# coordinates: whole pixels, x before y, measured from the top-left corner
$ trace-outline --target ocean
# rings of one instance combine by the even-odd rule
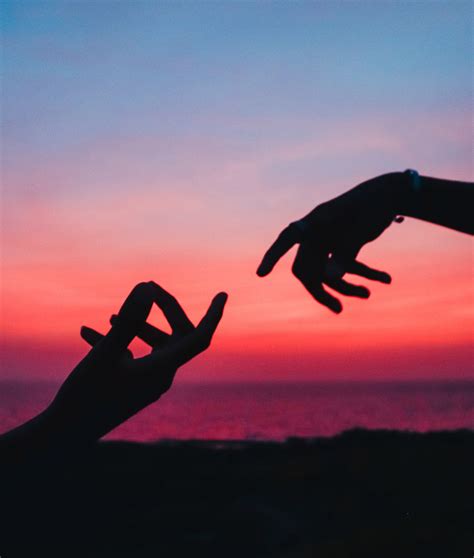
[[[474,381],[457,382],[390,382],[218,384],[200,384],[178,383],[157,402],[128,421],[107,436],[108,439],[122,439],[147,442],[165,439],[243,440],[268,440],[281,441],[291,437],[309,437],[332,436],[352,428],[411,430],[420,432],[465,428],[474,429]],[[0,432],[6,431],[29,419],[44,408],[55,394],[58,385],[46,382],[23,383],[15,381],[0,381]]]

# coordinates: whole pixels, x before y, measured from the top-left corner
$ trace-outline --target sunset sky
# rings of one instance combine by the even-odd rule
[[[472,343],[473,331],[472,238],[412,219],[391,227],[381,239],[363,249],[361,260],[392,274],[393,285],[367,284],[373,293],[368,301],[343,298],[344,312],[337,316],[315,303],[290,273],[292,251],[265,280],[254,274],[262,255],[281,228],[320,203],[372,176],[411,167],[426,175],[472,181],[472,2],[57,2],[1,2],[3,43],[2,118],[2,358],[1,378],[63,378],[88,349],[78,335],[82,323],[106,332],[108,319],[136,282],[153,279],[175,294],[197,322],[214,294],[222,289],[230,293],[225,315],[211,349],[183,369],[182,380],[278,380],[474,378]],[[162,323],[156,310],[151,321]]]

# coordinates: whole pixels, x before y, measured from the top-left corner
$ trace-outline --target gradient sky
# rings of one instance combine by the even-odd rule
[[[392,227],[378,242],[363,249],[362,260],[393,274],[392,286],[372,285],[370,301],[343,299],[345,311],[338,317],[315,303],[289,273],[291,254],[286,257],[266,280],[254,275],[263,252],[281,228],[321,202],[376,174],[410,167],[428,175],[472,181],[472,6],[470,2],[58,2],[1,2],[3,46],[2,225],[2,378],[63,378],[87,349],[78,334],[83,323],[105,332],[108,319],[135,283],[153,278],[176,295],[197,321],[215,292],[226,289],[230,295],[226,315],[210,351],[185,367],[182,378],[198,380],[474,378],[472,344],[472,240],[467,236],[413,220]],[[161,324],[157,311],[151,321]]]

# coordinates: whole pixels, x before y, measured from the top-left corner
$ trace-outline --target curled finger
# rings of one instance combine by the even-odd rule
[[[387,273],[370,267],[358,261],[353,261],[348,263],[346,269],[347,273],[358,275],[365,278],[387,284],[390,284],[392,280],[391,276]]]
[[[325,284],[341,294],[349,296],[367,299],[370,295],[370,291],[366,287],[350,283],[341,278],[328,278],[324,280]]]
[[[156,327],[146,322],[138,329],[136,336],[147,344],[153,348],[157,348],[161,346],[165,343],[170,339],[170,335]],[[117,315],[113,315],[110,320],[110,322],[113,326],[116,321]]]

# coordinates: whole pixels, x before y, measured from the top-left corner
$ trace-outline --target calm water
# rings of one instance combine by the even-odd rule
[[[112,438],[151,441],[164,438],[181,439],[255,439],[282,440],[292,436],[329,436],[354,427],[404,429],[420,431],[463,428],[474,428],[474,382],[453,383],[336,383],[205,385],[178,384],[157,403],[127,422],[108,437]],[[0,431],[8,430],[37,413],[52,399],[57,387],[48,383],[23,384],[15,382],[0,382]]]

